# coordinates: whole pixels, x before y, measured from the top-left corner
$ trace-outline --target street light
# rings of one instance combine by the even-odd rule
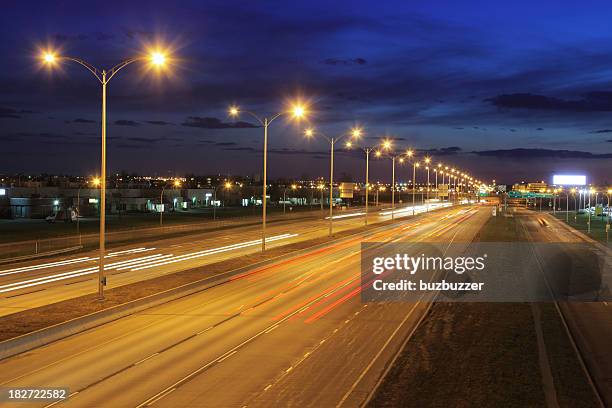
[[[109,82],[118,72],[127,66],[135,62],[147,62],[156,68],[161,68],[167,65],[168,62],[164,52],[160,50],[152,50],[145,56],[139,56],[127,59],[114,66],[108,70],[104,69],[99,69],[93,65],[81,59],[67,56],[59,56],[56,52],[48,50],[42,53],[41,60],[47,66],[52,67],[61,61],[68,61],[77,63],[90,71],[102,86],[101,135],[101,163],[100,186],[100,217],[99,242],[98,296],[100,300],[104,300],[104,287],[106,284],[106,278],[104,274],[105,252],[106,185],[106,104],[107,94],[106,90]]]
[[[364,219],[365,225],[368,225],[369,198],[369,194],[371,190],[369,179],[369,159],[370,153],[374,151],[376,157],[380,157],[381,155],[380,151],[377,151],[375,147],[362,147],[362,149],[365,153],[366,157],[366,163],[365,186],[365,215]],[[357,127],[353,133],[353,139],[358,139],[362,136],[363,130]],[[353,145],[353,141],[347,141],[346,146],[347,148],[351,148]]]
[[[326,139],[330,144],[330,181],[329,204],[329,230],[328,235],[331,236],[333,231],[333,186],[334,164],[334,149],[335,143],[343,139],[348,135],[353,138],[358,138],[361,134],[361,129],[357,128],[353,128],[350,133],[345,133],[340,135],[336,137],[330,137],[323,133],[319,131],[315,132],[315,130],[311,128],[304,130],[304,135],[308,138],[313,138],[316,134]]]
[[[429,209],[429,201],[430,181],[430,169],[429,165],[431,161],[431,158],[427,157],[424,160],[424,161],[426,165],[427,175],[427,184],[426,193],[427,201],[426,210],[428,213]]]
[[[404,161],[404,155],[392,153],[388,154],[392,161],[392,175],[391,192],[392,204],[391,215],[392,220],[394,219],[395,207],[395,191],[396,187],[395,180],[395,164],[397,158],[402,164]],[[393,148],[393,142],[389,139],[385,139],[382,143],[382,150],[389,151]],[[376,157],[381,157],[382,155],[381,149],[376,152]],[[409,158],[411,155],[406,154]]]
[[[236,118],[243,112],[251,116],[261,124],[264,129],[263,158],[263,183],[262,206],[262,252],[265,251],[266,235],[266,221],[267,199],[267,160],[268,128],[273,121],[283,115],[289,114],[296,119],[300,119],[306,116],[306,108],[301,103],[297,102],[291,106],[289,110],[282,111],[270,117],[264,117],[262,118],[250,111],[241,109],[237,106],[231,106],[228,111],[231,116]]]

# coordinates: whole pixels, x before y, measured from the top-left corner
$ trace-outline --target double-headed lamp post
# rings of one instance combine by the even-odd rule
[[[330,180],[329,203],[329,228],[328,235],[331,236],[333,232],[333,186],[334,164],[334,149],[335,143],[340,141],[348,135],[352,138],[359,138],[361,134],[361,129],[357,128],[353,128],[349,133],[342,134],[336,137],[330,137],[320,131],[316,131],[311,128],[309,128],[304,131],[304,135],[308,138],[312,138],[316,135],[323,137],[330,143]]]
[[[376,147],[362,147],[362,149],[365,153],[366,159],[365,186],[365,215],[364,219],[365,225],[369,225],[368,224],[369,196],[371,188],[369,181],[369,157],[371,152],[376,151]],[[354,144],[349,140],[346,144],[346,148],[351,148]],[[360,138],[363,132],[360,128],[360,134],[355,138]]]
[[[52,51],[47,51],[42,54],[41,58],[43,63],[51,67],[62,61],[68,61],[77,63],[91,72],[101,85],[102,89],[101,136],[100,209],[99,248],[98,289],[98,299],[104,300],[104,287],[106,284],[106,278],[104,274],[105,252],[105,227],[106,205],[106,125],[106,110],[107,86],[111,79],[121,70],[125,67],[135,62],[147,62],[154,68],[159,69],[163,67],[168,63],[166,55],[160,51],[150,51],[147,56],[141,56],[127,59],[114,66],[108,70],[98,68],[81,59],[67,56],[58,55]]]
[[[250,111],[240,109],[238,106],[231,106],[229,109],[230,116],[237,118],[243,112],[251,116],[264,128],[263,159],[263,180],[262,203],[262,237],[261,244],[262,252],[265,251],[266,245],[266,222],[267,200],[267,162],[268,128],[273,121],[281,116],[289,114],[296,119],[300,119],[306,115],[306,108],[300,103],[296,103],[289,109],[278,113],[270,117],[261,117]]]
[[[388,154],[392,161],[392,172],[391,195],[392,201],[391,216],[392,220],[394,219],[395,207],[395,191],[396,187],[395,178],[395,167],[396,159],[402,163],[403,163],[404,159],[401,155],[396,154],[392,153],[388,153]],[[387,152],[391,151],[393,147],[392,141],[388,139],[382,141],[381,149]],[[376,151],[376,156],[379,158],[382,154],[381,150]]]

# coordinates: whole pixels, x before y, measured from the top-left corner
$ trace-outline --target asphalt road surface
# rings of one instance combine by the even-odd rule
[[[152,241],[142,244],[117,247],[107,252],[105,271],[109,288],[120,286],[196,267],[259,251],[261,244],[261,225],[251,225],[244,227]],[[49,258],[0,266],[0,316],[92,293],[97,292],[98,251],[89,251],[75,255]],[[267,225],[267,248],[274,247],[326,236],[328,232],[328,223],[322,214],[320,219],[293,220]],[[339,232],[363,225],[363,214],[359,212],[339,212],[334,217],[334,231]],[[389,220],[391,216],[389,209],[370,213],[369,222],[374,223]],[[396,217],[412,215],[412,206],[396,210]],[[426,211],[424,206],[416,206],[416,214]],[[436,205],[431,204],[430,209],[434,209]]]
[[[491,215],[490,208],[460,207],[440,211],[421,218],[407,218],[364,235],[340,240],[333,244],[254,269],[236,277],[230,282],[104,325],[0,362],[0,386],[5,387],[69,387],[70,398],[57,406],[90,407],[231,407],[310,406],[316,407],[355,406],[364,401],[406,335],[413,329],[428,307],[429,302],[404,303],[362,302],[360,298],[360,243],[365,240],[375,242],[470,242]],[[27,406],[45,406],[45,403],[28,403]],[[12,406],[23,407],[23,402]]]

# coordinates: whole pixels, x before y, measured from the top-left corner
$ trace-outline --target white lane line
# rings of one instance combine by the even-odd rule
[[[154,357],[160,353],[157,352],[141,360],[134,363],[134,366],[138,365]]]
[[[177,388],[173,388],[160,395],[156,398],[151,401],[148,405],[152,405],[153,404],[159,400],[163,398],[175,390]]]
[[[230,353],[217,360],[218,363],[220,363],[222,362],[233,355],[237,353],[238,350],[235,350]]]

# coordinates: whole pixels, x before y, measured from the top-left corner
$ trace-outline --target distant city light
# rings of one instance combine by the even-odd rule
[[[2,188],[1,190],[0,188],[0,196],[2,196],[6,195],[6,189]]]
[[[565,185],[582,186],[586,185],[586,175],[553,175],[553,185]]]

